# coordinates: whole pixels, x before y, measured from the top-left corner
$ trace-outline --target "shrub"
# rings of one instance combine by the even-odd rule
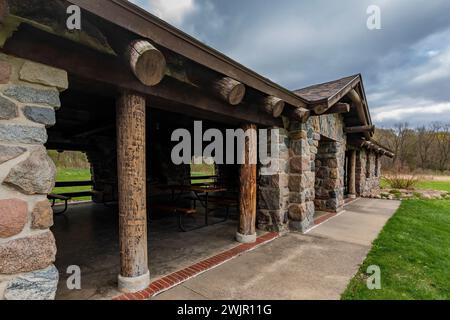
[[[418,179],[414,176],[406,176],[394,175],[392,176],[384,177],[384,181],[392,188],[399,189],[413,189],[418,182]]]

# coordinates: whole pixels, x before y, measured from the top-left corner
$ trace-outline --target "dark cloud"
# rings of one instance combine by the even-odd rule
[[[414,124],[439,120],[450,122],[450,18],[450,0],[423,1],[419,0],[376,0],[309,1],[287,0],[272,1],[252,0],[193,0],[194,9],[187,11],[182,20],[176,22],[178,27],[256,71],[292,90],[315,83],[326,81],[357,73],[362,73],[374,121],[378,125],[388,125],[400,121],[408,121]],[[367,15],[366,10],[369,5],[378,5],[381,9],[382,29],[370,31],[366,28]],[[163,0],[140,0],[141,4],[158,2]]]

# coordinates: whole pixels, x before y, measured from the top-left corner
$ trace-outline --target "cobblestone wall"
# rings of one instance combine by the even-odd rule
[[[289,138],[285,129],[279,128],[279,135],[277,141],[268,140],[267,150],[270,152],[272,143],[277,144],[278,155],[270,154],[271,158],[270,164],[261,167],[258,188],[258,202],[257,225],[259,229],[270,231],[284,232],[288,230],[288,219],[287,214],[290,194],[289,189]]]
[[[373,152],[371,152],[365,149],[363,149],[357,152],[356,173],[356,189],[358,196],[363,197],[377,198],[380,197],[380,192],[381,164],[380,157]]]
[[[339,211],[344,203],[344,168],[346,144],[346,139],[343,129],[343,119],[339,116],[312,117],[307,123],[303,124],[296,122],[292,122],[287,126],[288,130],[281,129],[282,135],[277,142],[281,151],[275,160],[281,164],[279,172],[269,172],[266,167],[262,167],[258,197],[259,201],[258,224],[259,229],[278,231],[289,229],[304,232],[314,225],[314,216],[316,208],[320,210]]]
[[[54,266],[56,250],[55,239],[49,229],[53,223],[53,213],[46,196],[54,188],[56,170],[43,145],[47,140],[46,128],[55,124],[55,111],[60,107],[59,92],[68,88],[67,75],[65,71],[0,54],[0,299],[14,300],[19,299],[54,299],[58,281],[58,272]]]

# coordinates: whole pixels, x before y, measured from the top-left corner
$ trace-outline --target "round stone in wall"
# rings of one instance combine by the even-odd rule
[[[4,294],[5,300],[54,300],[56,293],[59,277],[58,271],[54,265],[49,266],[51,267],[21,275],[8,283]]]
[[[18,112],[16,104],[9,100],[1,96],[0,97],[0,120],[7,120],[15,118],[18,116]]]
[[[55,182],[56,169],[54,164],[48,156],[44,147],[40,147],[33,150],[28,158],[15,166],[11,170],[3,183],[9,185],[18,189],[22,192],[29,195],[38,194],[46,194],[50,193],[54,186]]]
[[[32,228],[35,229],[47,229],[53,225],[53,210],[48,200],[43,200],[45,201],[38,202],[35,206],[32,212]]]
[[[37,123],[43,124],[47,127],[50,127],[56,124],[55,110],[52,108],[48,107],[26,106],[25,106],[23,110],[23,112],[27,119]]]
[[[0,61],[0,84],[5,84],[9,82],[12,70],[12,69],[11,65],[7,62],[3,61]]]
[[[27,222],[28,211],[28,207],[27,203],[21,200],[17,199],[9,199],[5,200],[0,200],[0,238],[8,238],[14,236],[18,234],[22,231],[24,227]]]
[[[0,145],[0,165],[6,162],[16,158],[26,152],[26,149],[21,147],[15,146]]]
[[[6,274],[8,275],[20,273],[29,272],[46,268],[54,263],[56,254],[56,246],[53,234],[49,231],[40,234],[17,239],[2,243],[0,243],[0,274]]]

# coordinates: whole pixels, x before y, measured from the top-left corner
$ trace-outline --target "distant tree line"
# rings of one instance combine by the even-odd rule
[[[397,172],[434,171],[445,172],[450,170],[450,124],[436,122],[427,126],[411,127],[406,123],[398,123],[389,129],[377,129],[375,135],[375,139],[390,149],[395,153],[395,157],[391,159],[383,157],[384,170],[397,171]]]
[[[81,152],[66,151],[64,152],[58,152],[55,150],[49,150],[48,153],[49,156],[53,161],[58,169],[89,169],[90,167],[86,154]]]

